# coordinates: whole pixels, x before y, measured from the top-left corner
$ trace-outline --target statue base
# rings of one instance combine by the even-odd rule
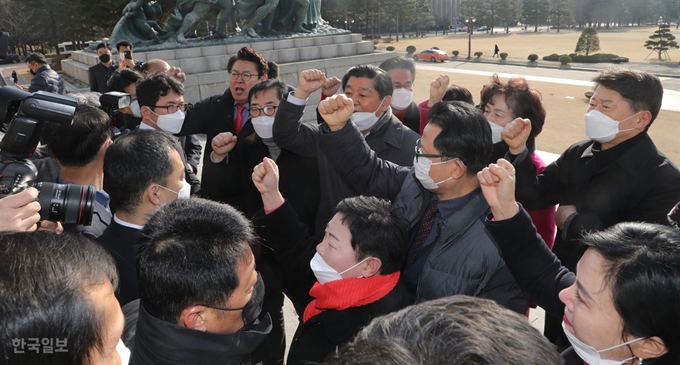
[[[370,41],[362,41],[361,34],[339,34],[329,36],[297,37],[289,39],[278,38],[270,40],[263,39],[253,40],[249,43],[238,43],[159,50],[155,51],[134,51],[135,60],[163,59],[173,66],[179,67],[187,74],[184,97],[187,102],[194,103],[216,94],[222,94],[228,87],[229,76],[226,71],[229,58],[246,45],[258,51],[269,61],[273,61],[279,64],[279,78],[290,85],[297,86],[299,72],[311,68],[323,70],[328,77],[342,77],[350,67],[361,64],[378,64],[387,59],[397,55],[393,52],[374,51],[374,44]],[[62,61],[62,68],[65,73],[87,84],[88,80],[88,69],[99,62],[96,54],[85,51],[72,52],[72,59]],[[319,99],[319,93],[315,93],[310,98],[305,114],[304,120],[315,120],[315,109]]]

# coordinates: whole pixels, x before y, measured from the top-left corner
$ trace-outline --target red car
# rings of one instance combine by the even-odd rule
[[[449,59],[449,57],[447,53],[443,51],[434,49],[430,49],[428,50],[424,50],[418,53],[413,56],[415,61],[422,60],[428,60],[432,62],[436,62],[439,61],[443,62]]]

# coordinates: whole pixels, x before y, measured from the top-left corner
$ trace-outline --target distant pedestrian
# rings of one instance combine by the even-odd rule
[[[497,44],[495,44],[494,53],[492,57],[492,58],[498,56],[499,56],[499,48]]]
[[[18,78],[17,74],[15,70],[13,70],[11,74],[11,78],[12,78],[14,84],[17,84],[18,82]]]

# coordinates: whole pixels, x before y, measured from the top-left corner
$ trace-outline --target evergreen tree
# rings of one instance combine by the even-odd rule
[[[549,8],[547,0],[524,0],[523,5],[522,11],[522,15],[523,23],[528,24],[533,24],[535,28],[533,32],[538,32],[538,24],[545,24],[548,17],[549,12]]]
[[[575,53],[584,53],[587,57],[591,51],[594,52],[600,50],[599,39],[596,29],[591,27],[586,27],[583,31],[577,42]]]
[[[573,21],[572,14],[568,4],[567,0],[552,0],[552,4],[550,11],[550,16],[552,20],[553,24],[557,29],[557,32],[559,32],[560,28],[564,28],[565,26]]]
[[[663,61],[662,55],[667,55],[667,51],[672,48],[680,48],[677,42],[675,41],[676,37],[670,33],[670,26],[667,24],[660,24],[658,29],[653,34],[649,36],[650,40],[646,41],[645,46],[646,48],[658,53],[658,60]]]
[[[499,4],[500,5],[499,9],[500,19],[501,24],[503,24],[505,28],[505,32],[508,33],[510,26],[516,26],[518,21],[517,12],[519,6],[518,4],[518,0],[501,0]]]

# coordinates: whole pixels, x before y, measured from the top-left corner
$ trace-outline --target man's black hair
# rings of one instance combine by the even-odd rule
[[[177,199],[165,205],[146,223],[139,239],[138,274],[140,301],[146,311],[155,318],[175,324],[184,309],[198,303],[220,307],[224,306],[239,285],[238,265],[252,259],[249,244],[255,239],[252,223],[241,213],[231,206],[202,199]]]
[[[279,100],[283,99],[285,95],[288,91],[287,85],[281,81],[276,79],[270,79],[263,81],[256,84],[250,90],[248,99],[250,104],[253,97],[262,92],[273,89],[277,91],[277,95],[279,98]]]
[[[140,107],[147,106],[154,110],[156,104],[160,98],[167,95],[172,92],[182,96],[184,93],[184,86],[174,78],[164,73],[157,73],[141,81],[137,86],[137,99]]]
[[[107,43],[103,42],[101,43],[99,43],[96,47],[96,51],[97,51],[101,48],[106,48],[111,51],[112,49],[111,45]]]
[[[131,84],[136,84],[143,80],[143,76],[139,73],[133,70],[129,69],[123,69],[118,72],[115,72],[110,78],[107,83],[108,90],[110,91],[125,92],[125,88]]]
[[[111,122],[109,116],[99,108],[86,105],[79,105],[76,110],[72,126],[55,123],[45,123],[42,136],[44,142],[48,144],[49,151],[61,166],[83,167],[93,161],[102,150],[103,145],[111,138]]]
[[[249,47],[242,47],[238,52],[238,53],[230,58],[227,65],[227,71],[231,72],[233,66],[236,61],[247,61],[253,63],[256,67],[258,71],[258,78],[263,76],[268,75],[269,68],[268,64],[263,56],[258,52]]]
[[[447,157],[460,159],[466,167],[468,176],[474,175],[488,165],[492,151],[492,143],[491,130],[487,121],[479,109],[468,103],[459,101],[437,102],[430,110],[428,114],[428,124],[440,126],[441,131],[434,140],[434,146],[438,153]]]
[[[392,80],[387,72],[374,65],[367,64],[365,65],[352,66],[343,77],[342,80],[342,89],[344,90],[348,82],[351,77],[360,78],[367,78],[373,80],[373,86],[378,93],[381,99],[387,96],[391,96],[393,92]]]
[[[101,246],[83,236],[67,233],[59,235],[51,232],[39,231],[35,232],[8,233],[0,234],[0,292],[2,296],[0,303],[0,363],[11,365],[54,365],[91,364],[90,353],[96,349],[103,350],[105,319],[102,312],[96,308],[88,293],[93,286],[110,283],[115,291],[118,283],[118,274],[113,260]],[[29,338],[50,339],[57,350],[56,341],[66,340],[66,352],[42,353],[23,347],[24,353],[17,353],[21,341],[29,342]]]
[[[129,47],[130,51],[131,50],[133,49],[133,45],[130,41],[126,40],[122,40],[116,43],[116,49],[120,54],[120,49],[123,47]]]
[[[397,56],[399,57],[394,57],[386,60],[381,63],[379,67],[380,68],[385,71],[388,72],[393,69],[402,69],[410,71],[411,73],[412,80],[415,80],[416,72],[415,62],[411,58],[407,58],[403,56]]]
[[[398,213],[393,210],[390,202],[374,197],[359,196],[344,199],[336,206],[335,213],[341,214],[341,222],[349,229],[351,236],[351,245],[355,253],[358,262],[368,257],[375,257],[380,259],[382,264],[380,271],[381,275],[390,274],[400,269],[406,257],[408,236],[406,230],[407,225]]]
[[[169,177],[173,171],[170,152],[174,150],[182,156],[181,150],[176,139],[171,135],[165,132],[153,130],[142,130],[136,129],[116,139],[107,149],[104,161],[104,180],[103,187],[110,197],[110,203],[113,210],[118,211],[133,212],[141,202],[148,185],[154,183],[165,186]]]
[[[41,53],[37,52],[33,52],[26,56],[25,61],[26,63],[30,63],[34,62],[40,64],[47,64],[47,60],[45,56]]]

